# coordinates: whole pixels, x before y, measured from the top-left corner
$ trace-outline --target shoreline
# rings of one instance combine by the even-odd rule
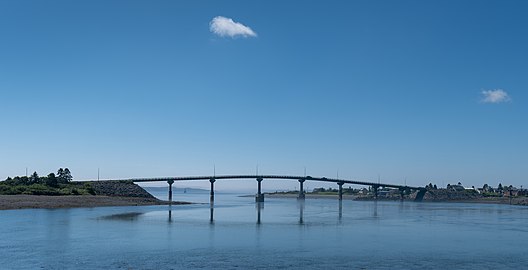
[[[155,198],[133,197],[119,196],[89,195],[48,196],[42,195],[0,195],[0,210],[33,209],[46,209],[69,208],[87,208],[98,207],[121,206],[137,206],[160,205],[167,205],[171,204],[167,201],[163,201]],[[172,202],[173,205],[190,204],[189,202]]]
[[[506,197],[482,197],[484,198],[477,199],[473,198],[469,199],[445,200],[429,200],[425,199],[421,202],[428,203],[465,203],[488,204],[510,204],[510,198]],[[308,194],[308,193],[304,195],[306,199],[333,199],[337,200],[339,196],[331,194]],[[296,194],[292,194],[264,193],[265,197],[272,198],[276,198],[295,199],[299,196]],[[347,195],[343,194],[343,200],[366,201],[375,201],[374,198],[363,197],[351,195]],[[512,201],[511,205],[528,206],[528,197],[514,197]],[[376,201],[400,201],[400,200],[380,198]],[[408,198],[403,201],[414,201]],[[253,195],[245,195],[248,196],[255,196]]]

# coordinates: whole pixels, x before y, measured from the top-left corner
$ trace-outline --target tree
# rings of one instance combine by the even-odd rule
[[[30,184],[34,184],[39,182],[40,178],[37,173],[36,171],[30,176],[29,183]]]
[[[28,185],[29,181],[29,178],[26,176],[21,176],[23,177],[17,176],[12,179],[12,183],[10,184],[17,185]]]
[[[61,184],[66,182],[64,178],[64,172],[63,168],[59,168],[57,172],[57,175],[56,175],[58,183],[62,183]]]
[[[59,168],[58,172],[57,170],[57,175],[58,183],[65,184],[71,181],[72,179],[71,173],[69,169],[68,168],[62,169],[64,168]]]
[[[47,185],[51,187],[58,187],[58,180],[54,173],[51,173],[47,176],[46,181],[46,185]]]
[[[64,178],[66,182],[66,183],[71,182],[73,178],[69,169],[67,168],[65,168],[64,171]]]

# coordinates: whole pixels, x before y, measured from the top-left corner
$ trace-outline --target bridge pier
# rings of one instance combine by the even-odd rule
[[[211,178],[209,179],[210,183],[210,203],[212,204],[214,201],[214,182],[216,181],[215,178]]]
[[[376,200],[378,200],[378,190],[379,186],[375,185],[372,186],[372,187],[375,199]]]
[[[258,183],[258,190],[255,200],[256,198],[256,202],[264,202],[264,194],[262,194],[261,189],[261,183],[263,180],[263,178],[260,178],[260,177],[256,179]]]
[[[343,190],[342,185],[343,187],[344,182],[339,182],[337,183],[339,187],[338,194],[340,202],[341,200],[342,202],[343,194]]]
[[[174,180],[170,179],[172,180],[168,180],[167,183],[169,184],[168,199],[169,202],[172,203],[172,185],[174,182]]]
[[[300,186],[298,198],[300,200],[304,200],[305,198],[305,194],[303,186],[303,184],[305,181],[305,179],[299,179]]]
[[[400,194],[400,201],[404,201],[404,195],[405,189],[401,188],[399,188]]]

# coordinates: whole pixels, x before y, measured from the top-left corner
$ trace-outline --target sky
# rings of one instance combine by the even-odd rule
[[[0,0],[0,179],[37,171],[41,176],[67,166],[76,180],[96,179],[99,171],[102,179],[224,174],[254,174],[258,168],[260,174],[308,175],[423,186],[431,182],[440,186],[460,182],[465,185],[528,185],[528,127],[526,120],[528,113],[528,1],[452,1],[379,1],[126,1],[106,0],[74,1]],[[216,182],[217,189],[255,188],[255,180]],[[298,182],[263,182],[263,189],[294,189]],[[208,183],[188,183],[179,186],[207,187]],[[308,189],[326,185],[319,183],[307,183]]]

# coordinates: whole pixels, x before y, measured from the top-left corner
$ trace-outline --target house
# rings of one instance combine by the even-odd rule
[[[520,190],[514,187],[508,187],[507,189],[506,187],[503,193],[503,196],[506,197],[510,197],[510,196],[514,197],[519,196]]]
[[[478,193],[479,194],[481,193],[480,189],[478,189],[473,186],[470,188],[465,188],[466,191],[473,191]]]
[[[465,190],[465,188],[460,184],[456,184],[458,185],[449,185],[447,186],[447,190],[455,191],[460,192]]]

